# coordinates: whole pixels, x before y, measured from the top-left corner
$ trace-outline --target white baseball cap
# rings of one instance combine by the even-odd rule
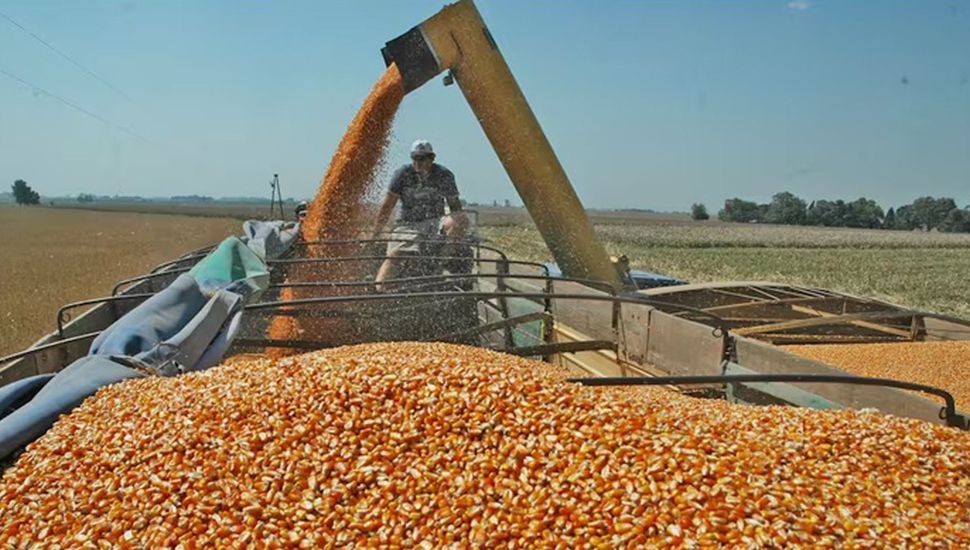
[[[413,142],[410,153],[411,157],[429,155],[434,155],[434,151],[430,141],[420,139]]]

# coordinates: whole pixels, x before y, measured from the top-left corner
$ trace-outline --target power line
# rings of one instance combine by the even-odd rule
[[[0,67],[0,73],[30,88],[35,91],[52,98],[71,108],[76,110],[98,121],[117,130],[125,133],[147,143],[152,143],[148,139],[127,128],[114,123],[63,97],[46,90],[5,70]]]
[[[67,54],[46,41],[36,34],[23,26],[11,17],[1,12],[0,16],[22,31],[30,36],[69,62],[88,75],[97,80],[110,89],[130,102],[135,103],[130,97],[118,88],[95,73]]]

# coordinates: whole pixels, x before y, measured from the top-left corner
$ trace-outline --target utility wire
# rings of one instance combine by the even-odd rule
[[[35,91],[52,98],[71,108],[76,110],[104,124],[147,143],[151,144],[151,141],[146,138],[127,128],[114,123],[61,96],[57,95],[19,77],[1,68],[0,73],[30,88]]]
[[[130,102],[135,103],[130,97],[118,88],[95,73],[67,54],[46,41],[35,33],[26,28],[9,16],[0,11],[0,16],[16,27],[36,40],[61,57],[66,60],[91,77],[95,79],[110,89]]]

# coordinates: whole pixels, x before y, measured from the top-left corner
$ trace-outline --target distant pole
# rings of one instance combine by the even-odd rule
[[[278,200],[279,219],[281,220],[285,219],[281,189],[278,174],[274,174],[274,179],[270,182],[271,190],[270,219],[273,219],[274,215],[274,208]]]
[[[271,189],[271,200],[268,219],[272,220],[274,211],[275,200],[276,194],[276,183],[275,179],[269,182]]]
[[[283,202],[281,190],[281,186],[278,174],[274,174],[275,187],[277,195],[279,212],[280,216],[279,217],[280,220],[284,220],[285,216],[283,206]]]

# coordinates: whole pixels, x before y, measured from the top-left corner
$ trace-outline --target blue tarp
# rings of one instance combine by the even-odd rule
[[[122,380],[150,375],[170,376],[211,367],[219,362],[229,347],[240,325],[242,309],[246,302],[268,288],[269,273],[259,249],[265,254],[267,241],[275,257],[294,241],[288,234],[280,237],[281,226],[271,226],[261,231],[257,251],[237,237],[228,238],[187,273],[180,276],[168,287],[142,303],[102,332],[92,343],[89,353],[55,375],[44,375],[15,382],[0,389],[0,460],[45,433],[61,414],[68,412],[102,387]]]
[[[243,223],[243,240],[251,250],[264,260],[274,259],[286,252],[299,236],[300,225],[296,222],[250,220]]]
[[[631,270],[629,273],[631,279],[636,285],[638,289],[643,289],[686,284],[688,282],[665,275],[652,272],[636,270]],[[543,265],[548,269],[550,277],[560,277],[564,276],[556,263],[549,262]]]

